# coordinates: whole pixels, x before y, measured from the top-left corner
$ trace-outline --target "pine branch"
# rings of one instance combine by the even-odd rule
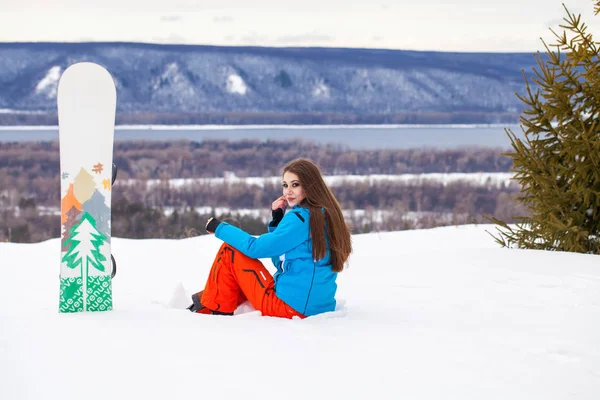
[[[538,65],[530,79],[523,73],[526,85],[525,95],[515,94],[526,105],[520,120],[525,139],[520,139],[509,129],[505,130],[510,140],[513,151],[507,154],[513,161],[514,179],[522,186],[521,195],[514,199],[528,210],[528,217],[514,217],[519,223],[513,228],[494,218],[489,219],[499,226],[496,241],[503,246],[514,244],[524,248],[599,253],[600,228],[600,125],[597,121],[600,117],[600,88],[598,47],[580,15],[573,14],[564,6],[566,13],[560,34],[551,29],[556,39],[556,44],[548,45],[542,40],[545,48],[545,58],[538,53],[534,56]],[[595,4],[600,7],[600,0]]]

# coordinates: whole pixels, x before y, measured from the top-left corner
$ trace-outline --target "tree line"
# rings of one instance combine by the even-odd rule
[[[394,175],[412,173],[437,173],[508,172],[512,164],[510,159],[502,154],[502,149],[484,148],[449,149],[440,150],[428,149],[404,149],[352,150],[340,145],[324,145],[298,140],[278,141],[242,140],[238,141],[218,140],[208,140],[200,142],[182,140],[178,141],[118,141],[114,147],[114,161],[119,171],[119,177],[137,179],[159,179],[205,177],[221,177],[225,171],[230,171],[241,177],[254,176],[258,177],[278,176],[284,163],[298,157],[310,158],[319,164],[325,175],[357,175],[380,174]],[[0,180],[0,187],[10,187],[14,185],[6,181],[7,177],[12,181],[22,178],[30,185],[36,179],[53,179],[58,182],[60,170],[58,141],[45,142],[23,142],[3,143],[0,147]]]
[[[120,170],[112,194],[112,234],[119,237],[138,238],[162,237],[175,238],[204,233],[204,223],[209,216],[225,218],[255,234],[262,233],[270,216],[268,206],[282,192],[279,183],[266,181],[261,185],[224,180],[217,184],[197,181],[184,185],[174,185],[172,180],[179,178],[223,177],[224,171],[230,171],[241,177],[271,177],[279,175],[281,166],[287,161],[301,156],[311,158],[320,164],[325,175],[368,174],[396,175],[405,173],[450,172],[508,172],[511,161],[496,149],[418,150],[350,150],[338,145],[322,145],[300,141],[210,140],[201,142],[183,141],[128,141],[116,143],[114,160]],[[388,230],[410,229],[460,223],[485,222],[485,215],[509,219],[518,212],[509,198],[519,195],[518,185],[496,187],[493,183],[478,185],[461,182],[446,184],[439,182],[403,182],[384,180],[373,183],[348,181],[335,184],[332,189],[344,208],[354,233]],[[4,143],[0,148],[0,241],[38,241],[60,236],[60,177],[59,150],[57,142],[26,142],[22,143]],[[260,213],[242,214],[240,209],[261,210]]]
[[[452,111],[454,112],[404,112],[385,114],[376,114],[300,112],[296,113],[274,112],[206,112],[168,113],[132,113],[118,112],[116,116],[116,124],[171,125],[298,125],[377,124],[514,124],[518,122],[519,112]],[[58,120],[56,112],[40,113],[9,112],[0,114],[0,125],[4,126],[27,125],[57,125]]]
[[[204,224],[210,215],[242,227],[253,235],[266,232],[266,224],[270,218],[269,204],[282,192],[278,185],[253,186],[245,184],[199,185],[177,188],[165,184],[156,186],[139,183],[127,186],[115,184],[112,200],[112,235],[117,237],[136,238],[178,238],[204,234]],[[520,190],[517,185],[501,186],[492,185],[478,186],[462,182],[447,184],[429,182],[408,184],[399,182],[384,182],[371,185],[358,182],[350,182],[332,187],[333,192],[340,201],[353,233],[424,228],[449,225],[487,222],[488,215],[510,221],[523,210],[510,199],[517,196]],[[35,197],[23,197],[15,189],[0,191],[0,241],[34,242],[60,236],[60,202],[40,206]],[[253,213],[243,213],[244,209],[257,210]]]

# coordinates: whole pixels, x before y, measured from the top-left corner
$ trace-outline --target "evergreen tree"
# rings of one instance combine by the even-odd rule
[[[497,241],[504,246],[516,245],[521,248],[591,253],[600,253],[600,80],[599,43],[594,41],[580,15],[574,15],[565,7],[566,14],[560,35],[551,29],[556,38],[556,44],[549,46],[543,41],[546,50],[544,58],[538,53],[536,58],[539,69],[534,67],[534,76],[530,79],[538,86],[534,92],[526,76],[526,96],[517,96],[527,105],[520,120],[524,136],[521,141],[510,129],[505,130],[512,143],[513,152],[507,153],[512,159],[515,178],[522,186],[521,195],[516,200],[528,210],[527,215],[516,217],[518,223],[513,227],[498,219],[492,218],[495,223],[499,224]],[[594,1],[596,16],[600,11],[600,1]]]
[[[66,245],[70,250],[63,256],[62,261],[66,263],[67,267],[73,269],[80,266],[82,267],[81,275],[85,280],[89,274],[90,266],[101,272],[105,272],[105,265],[106,258],[101,252],[100,247],[106,243],[107,237],[102,234],[96,227],[96,222],[88,213],[83,213],[79,222],[72,227],[70,233],[70,237]]]

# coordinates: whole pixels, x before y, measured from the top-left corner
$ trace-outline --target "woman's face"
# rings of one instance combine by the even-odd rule
[[[283,194],[287,201],[290,208],[301,203],[304,200],[306,196],[301,183],[297,175],[289,171],[284,173],[283,178]]]

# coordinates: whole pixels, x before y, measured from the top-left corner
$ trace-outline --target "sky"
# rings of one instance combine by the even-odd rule
[[[190,295],[203,287],[221,241],[211,235],[175,240],[140,240],[113,238],[111,249],[119,265],[112,283],[113,311],[63,314],[58,313],[60,238],[32,244],[0,243],[0,399],[23,400],[56,399],[64,400],[269,399],[415,399],[597,400],[600,387],[600,274],[597,255],[501,248],[486,231],[496,232],[491,225],[469,226],[353,235],[353,250],[348,267],[338,276],[337,310],[300,320],[263,317],[247,303],[241,306],[233,317],[193,314],[184,309],[191,303]],[[269,271],[275,271],[270,261],[262,259]]]
[[[104,0],[100,2],[69,0],[0,0],[0,42],[49,41],[116,41],[188,44],[274,46],[352,47],[415,50],[454,51],[530,52],[543,49],[540,37],[551,43],[554,37],[548,28],[557,28],[565,14],[561,0],[456,0],[451,2],[444,0],[307,0],[298,1],[280,0],[203,0]],[[600,17],[593,14],[593,0],[563,0],[570,11],[582,15],[592,30],[600,35]]]

